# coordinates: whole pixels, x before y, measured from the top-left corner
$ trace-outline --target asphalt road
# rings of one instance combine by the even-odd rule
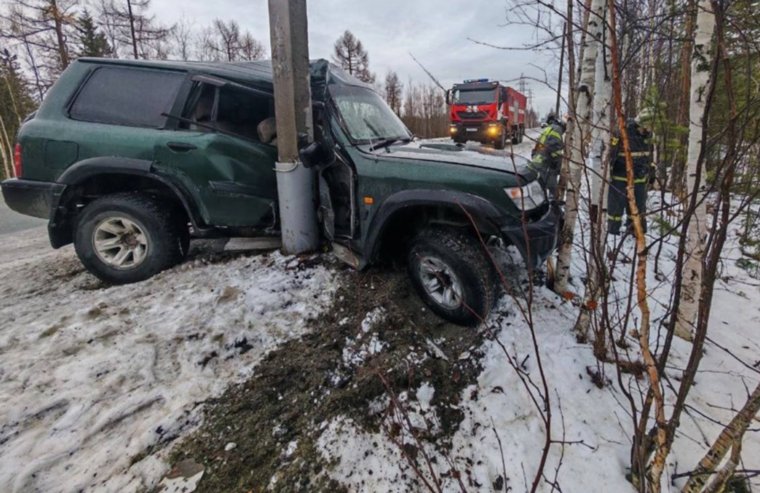
[[[36,227],[45,225],[47,221],[16,213],[7,207],[0,193],[0,236],[19,232]]]

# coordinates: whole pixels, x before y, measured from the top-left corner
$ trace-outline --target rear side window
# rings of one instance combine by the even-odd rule
[[[161,113],[167,113],[173,104],[178,90],[186,75],[177,72],[117,67],[100,67],[89,77],[70,108],[70,117],[75,120],[131,126],[156,128],[164,124],[165,118]]]

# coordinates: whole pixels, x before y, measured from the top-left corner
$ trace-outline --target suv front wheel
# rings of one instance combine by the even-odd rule
[[[463,232],[451,229],[439,228],[424,229],[413,241],[407,259],[409,273],[413,284],[424,302],[436,313],[446,319],[461,325],[474,325],[486,318],[495,300],[497,289],[493,268],[475,239]]]
[[[188,239],[187,229],[170,204],[140,193],[120,193],[96,199],[85,207],[78,220],[74,243],[77,255],[86,268],[97,277],[112,284],[124,284],[144,280],[179,262],[187,251]]]

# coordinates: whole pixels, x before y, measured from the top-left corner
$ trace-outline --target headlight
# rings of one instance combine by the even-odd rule
[[[457,131],[457,127],[453,125],[451,126],[450,127],[450,133],[456,133]]]
[[[545,202],[546,196],[544,191],[538,180],[535,180],[522,187],[505,188],[504,190],[519,210],[528,211],[537,208]]]

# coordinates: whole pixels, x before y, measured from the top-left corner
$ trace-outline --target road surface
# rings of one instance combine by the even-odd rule
[[[45,225],[46,221],[45,220],[19,214],[11,210],[5,203],[2,197],[0,195],[0,245],[3,241],[3,235],[18,232],[36,227]]]

